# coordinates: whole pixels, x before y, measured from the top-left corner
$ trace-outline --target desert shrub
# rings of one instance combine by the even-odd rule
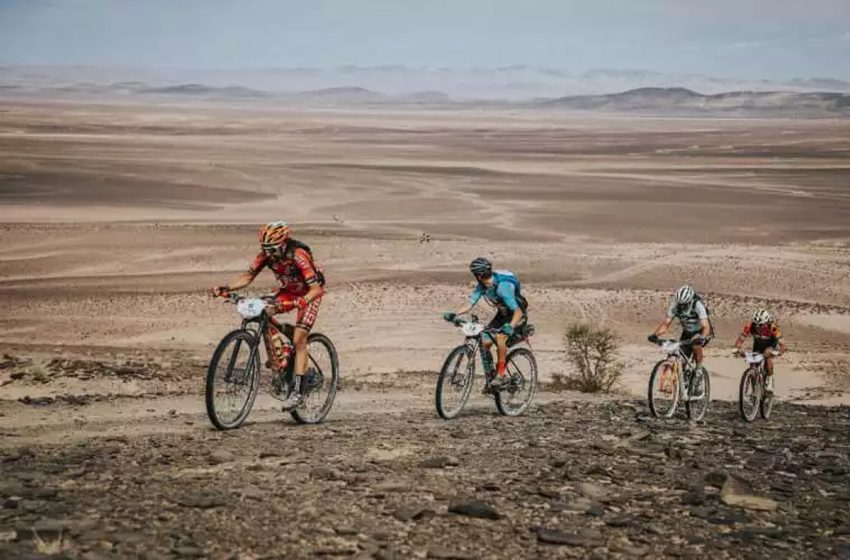
[[[553,376],[556,385],[560,384],[565,388],[593,393],[611,391],[623,374],[624,364],[617,359],[618,341],[616,336],[610,329],[593,327],[587,324],[573,324],[566,331],[564,337],[567,358],[575,368],[575,374]]]
[[[45,361],[33,361],[27,369],[27,372],[33,381],[39,383],[47,383],[50,379],[50,372],[48,365]]]

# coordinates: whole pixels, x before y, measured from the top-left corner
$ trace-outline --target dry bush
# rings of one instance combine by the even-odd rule
[[[567,329],[564,336],[567,357],[577,372],[572,375],[552,375],[556,386],[591,393],[611,391],[623,374],[624,364],[617,359],[618,342],[616,336],[610,329],[598,328],[585,324],[574,324]]]
[[[44,539],[39,535],[35,529],[32,529],[33,537],[33,545],[37,552],[43,555],[51,556],[60,554],[70,548],[69,543],[63,539],[62,531],[60,531],[56,539]]]

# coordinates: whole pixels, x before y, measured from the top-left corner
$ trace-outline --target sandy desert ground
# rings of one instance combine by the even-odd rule
[[[0,517],[0,545],[7,555],[30,553],[34,545],[26,529],[38,523],[64,528],[68,556],[201,555],[418,557],[569,556],[692,555],[714,549],[716,557],[831,556],[847,550],[849,518],[834,484],[847,480],[847,408],[850,383],[850,120],[600,118],[528,111],[298,111],[251,107],[33,103],[0,103],[0,434],[0,458],[10,476]],[[204,370],[215,343],[237,323],[234,310],[203,293],[244,269],[256,249],[257,224],[285,218],[312,247],[330,282],[316,328],[332,337],[340,353],[344,388],[327,427],[312,431],[280,426],[273,402],[260,401],[254,425],[222,436],[208,430],[200,394]],[[538,334],[532,340],[544,383],[570,370],[563,357],[563,331],[573,321],[587,321],[610,327],[620,336],[625,373],[617,396],[603,398],[543,391],[531,416],[504,423],[507,455],[524,450],[523,460],[491,459],[520,490],[491,490],[476,474],[496,440],[490,408],[481,398],[470,416],[447,424],[436,421],[430,404],[436,369],[460,336],[439,318],[442,311],[460,304],[471,286],[465,265],[480,253],[521,274]],[[749,433],[736,419],[731,404],[718,403],[704,425],[650,423],[638,401],[658,352],[644,338],[661,319],[672,289],[692,282],[710,301],[718,334],[707,354],[715,399],[735,399],[742,364],[728,349],[753,308],[764,304],[777,314],[790,350],[777,364],[778,419]],[[279,513],[288,526],[266,541],[276,522],[269,514],[252,527],[220,502],[182,519],[180,504],[157,511],[122,498],[128,487],[159,493],[216,482],[233,486],[234,503],[281,512],[290,499],[311,504],[302,517]],[[740,474],[781,502],[779,513],[750,512],[738,519],[696,480],[716,468]],[[663,478],[688,472],[695,468],[693,483],[677,483],[678,494],[697,492],[685,525],[646,533],[647,516],[659,515],[650,496]],[[508,516],[495,523],[447,514],[451,492],[494,500]],[[632,439],[646,425],[667,466],[654,468],[651,455],[609,461],[615,441]],[[591,531],[575,545],[557,546],[525,530],[534,524]],[[803,463],[787,470],[805,490],[771,490],[769,473],[786,451]],[[445,475],[418,480],[410,463],[435,455],[463,456]],[[239,486],[271,484],[285,472],[294,490],[244,496]],[[795,425],[829,425],[838,436],[818,443],[812,433],[795,444]],[[550,503],[581,497],[601,508],[578,516]],[[629,498],[586,494],[627,479]],[[330,512],[327,492],[357,486],[338,511]],[[408,501],[427,504],[433,515],[392,514]],[[210,466],[204,457],[220,444],[235,455]],[[594,457],[565,468],[553,455],[582,456],[588,450]],[[680,434],[687,453],[670,456],[671,434]],[[393,473],[403,479],[393,491],[374,488]],[[246,532],[243,543],[220,532],[234,523]],[[351,462],[374,448],[388,452],[362,465]],[[837,510],[832,518],[814,515],[827,499]],[[564,420],[564,433],[531,444]],[[274,286],[267,272],[256,285],[257,294]],[[80,529],[69,520],[96,518],[94,528]],[[92,467],[112,474],[107,482],[87,475]],[[708,452],[712,445],[728,446],[728,458]],[[753,453],[770,455],[772,461],[739,459]],[[539,485],[557,489],[526,498]],[[281,438],[301,451],[274,446]],[[629,513],[631,525],[611,520]],[[331,516],[337,526],[315,526]],[[572,416],[585,409],[587,424]],[[275,447],[274,455],[250,454]],[[416,495],[397,496],[404,486]]]

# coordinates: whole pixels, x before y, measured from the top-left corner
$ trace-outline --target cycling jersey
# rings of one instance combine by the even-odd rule
[[[488,288],[479,282],[469,297],[470,304],[474,305],[478,303],[482,297],[490,304],[496,308],[498,313],[504,315],[512,313],[518,309],[525,311],[525,301],[523,297],[519,292],[519,282],[516,276],[512,272],[506,271],[493,271],[493,282]]]
[[[777,325],[773,322],[760,325],[754,324],[751,320],[745,326],[742,333],[744,337],[752,336],[754,340],[753,349],[754,352],[764,353],[767,348],[777,349],[782,336],[781,332]]]
[[[292,308],[296,299],[307,294],[311,286],[319,282],[319,273],[307,250],[296,246],[295,251],[290,250],[271,256],[263,252],[259,253],[252,262],[248,271],[254,278],[265,266],[273,271],[279,284],[279,289],[276,295],[275,300],[279,310],[284,311]],[[302,328],[309,331],[315,323],[322,297],[316,297],[306,308],[298,309],[296,319],[296,327]]]
[[[689,305],[683,307],[678,305],[676,301],[672,302],[668,310],[668,318],[676,318],[680,321],[684,333],[696,334],[702,331],[702,320],[708,320],[708,313],[706,307],[701,301],[696,300]]]
[[[286,255],[277,255],[271,256],[261,251],[250,264],[249,272],[254,278],[265,266],[273,271],[279,284],[279,292],[294,296],[304,296],[309,290],[311,285],[318,281],[316,268],[309,255],[304,249],[299,248],[292,252],[291,258]]]

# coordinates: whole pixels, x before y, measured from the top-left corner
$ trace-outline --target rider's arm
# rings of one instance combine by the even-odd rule
[[[519,307],[514,310],[512,318],[510,322],[511,326],[515,328],[521,322],[523,315],[522,311]]]
[[[784,343],[782,334],[777,325],[773,324],[772,334],[776,339],[778,349],[780,353],[785,353],[786,347]]]
[[[744,342],[751,332],[752,325],[749,321],[745,326],[743,330],[739,335],[735,343],[736,348],[739,352],[742,347]]]
[[[453,313],[456,315],[463,315],[470,312],[474,307],[474,305],[472,305],[468,304],[458,309]]]
[[[656,337],[660,336],[664,334],[669,331],[671,325],[676,315],[676,305],[674,301],[669,307],[667,312],[667,316],[663,322],[656,328],[653,334]]]
[[[254,279],[256,275],[249,272],[246,272],[232,279],[226,286],[229,291],[236,291],[246,287],[251,284]]]
[[[672,323],[673,317],[667,317],[655,330],[653,334],[656,336],[660,336],[668,332]]]
[[[483,295],[483,289],[480,284],[476,284],[476,286],[472,293],[469,295],[467,305],[464,307],[460,308],[456,311],[456,315],[463,315],[470,312],[476,305]]]
[[[250,285],[265,265],[266,257],[264,253],[259,253],[251,263],[247,271],[234,278],[225,286],[219,287],[229,291],[236,291],[244,288]]]
[[[703,305],[701,301],[697,301],[695,304],[695,309],[700,320],[701,330],[700,335],[705,338],[710,337],[710,324],[708,318],[708,312],[704,305]]]

